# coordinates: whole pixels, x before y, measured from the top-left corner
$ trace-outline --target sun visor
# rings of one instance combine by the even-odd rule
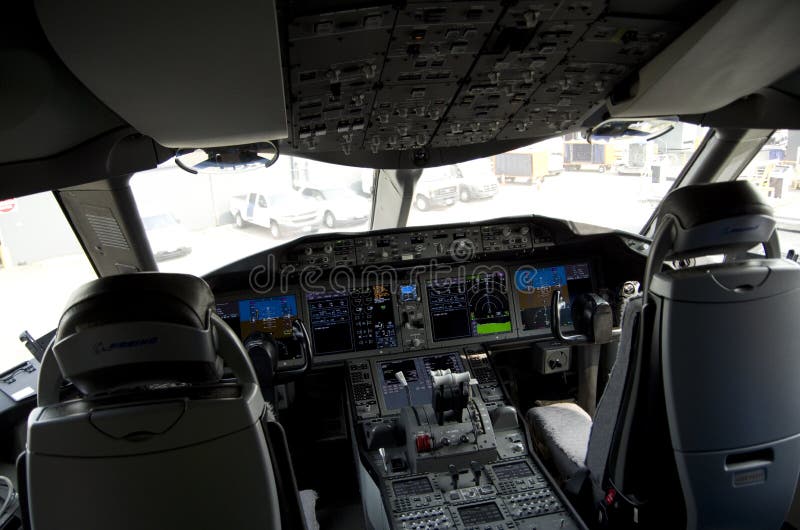
[[[787,2],[783,0],[724,0],[641,69],[637,81],[630,90],[630,98],[618,93],[607,106],[613,117],[634,117],[701,114],[718,109],[774,83],[796,69],[800,59],[800,49],[797,45],[797,22],[800,18],[800,2]]]
[[[44,31],[55,50],[70,70],[105,104],[140,132],[168,147],[213,147],[287,138],[286,110],[275,4],[274,0],[233,0],[222,3],[215,2],[106,0],[36,0],[36,7]]]

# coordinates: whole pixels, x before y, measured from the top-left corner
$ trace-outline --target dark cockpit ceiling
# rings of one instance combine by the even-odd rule
[[[315,2],[235,0],[224,7],[203,3],[119,2],[37,0],[13,2],[3,18],[0,45],[4,81],[0,89],[0,179],[3,196],[21,195],[150,168],[175,153],[173,148],[230,145],[278,139],[282,152],[340,164],[388,168],[426,167],[486,156],[569,131],[581,130],[610,115],[631,116],[675,115],[708,125],[732,120],[724,110],[733,105],[739,126],[764,127],[777,116],[768,103],[782,97],[784,122],[788,102],[796,103],[797,90],[791,74],[798,62],[796,46],[783,46],[794,33],[797,4],[783,2],[582,0],[445,2]],[[750,35],[745,55],[741,35]]]

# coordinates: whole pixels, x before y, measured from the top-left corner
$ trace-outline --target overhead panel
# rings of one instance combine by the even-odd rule
[[[372,125],[368,130],[367,147],[374,152],[421,148],[430,144],[446,112],[482,48],[502,10],[500,2],[458,2],[410,2],[399,12],[389,48],[387,60],[381,78],[381,89],[372,113]]]
[[[288,16],[291,103],[292,147],[310,154],[336,152],[335,159],[341,163],[355,150],[379,157],[383,153],[419,152],[444,148],[462,148],[494,141],[530,141],[576,129],[609,95],[614,88],[627,79],[686,28],[686,22],[662,20],[663,16],[629,15],[614,13],[607,0],[481,1],[412,1],[312,15]]]
[[[346,153],[362,146],[384,61],[396,13],[390,6],[373,7],[299,18],[290,22],[288,27],[292,118],[292,146],[310,152],[340,150]]]

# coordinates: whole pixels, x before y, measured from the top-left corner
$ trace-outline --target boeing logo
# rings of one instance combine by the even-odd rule
[[[144,346],[154,345],[159,341],[159,337],[148,337],[150,338],[133,339],[125,341],[113,342],[107,345],[101,341],[96,344],[95,349],[96,354],[104,353],[119,349],[134,348]]]

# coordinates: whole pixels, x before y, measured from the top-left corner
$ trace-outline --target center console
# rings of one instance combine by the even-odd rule
[[[407,356],[350,361],[347,365],[351,410],[361,464],[362,480],[381,497],[382,510],[373,510],[369,520],[375,528],[412,529],[452,528],[485,529],[542,529],[583,528],[568,504],[530,451],[528,439],[514,408],[508,405],[487,353],[478,345],[460,349],[443,349]]]

